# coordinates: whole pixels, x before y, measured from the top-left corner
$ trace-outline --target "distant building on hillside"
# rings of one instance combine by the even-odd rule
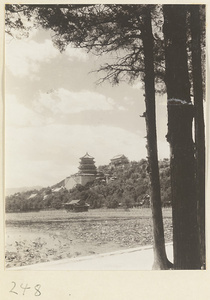
[[[81,212],[88,211],[89,206],[90,205],[81,200],[73,200],[67,203],[65,203],[64,208],[68,211]]]
[[[61,191],[65,189],[64,186],[60,186],[62,187],[59,187],[52,189],[52,192],[57,192]]]
[[[80,158],[79,172],[66,178],[65,181],[65,188],[69,190],[76,186],[78,184],[85,185],[89,182],[91,182],[95,180],[96,179],[97,171],[94,160],[93,156],[92,158],[87,152],[83,157]]]
[[[127,163],[128,165],[129,161],[127,157],[125,155],[122,154],[114,156],[111,160],[111,166],[115,166],[114,167],[118,166],[122,166],[124,167]]]
[[[37,193],[33,193],[27,198],[30,199],[31,199],[37,196]]]

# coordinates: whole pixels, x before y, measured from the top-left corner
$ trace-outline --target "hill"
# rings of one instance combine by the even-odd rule
[[[15,193],[16,194],[6,197],[6,212],[19,211],[26,211],[46,209],[59,209],[63,207],[65,203],[75,199],[80,199],[89,204],[91,208],[99,208],[103,207],[110,208],[116,208],[120,206],[125,208],[142,206],[146,207],[150,206],[150,190],[147,160],[143,159],[138,162],[133,161],[123,165],[114,166],[110,165],[106,165],[98,167],[98,175],[95,181],[91,183],[87,183],[85,186],[79,185],[70,190],[66,190],[64,186],[64,180],[50,187]],[[159,162],[161,186],[161,194],[163,207],[170,205],[171,199],[170,176],[169,159],[165,159]]]
[[[6,196],[12,195],[16,193],[20,193],[28,191],[35,190],[35,189],[38,190],[42,189],[44,187],[38,186],[35,186],[31,187],[27,187],[11,188],[6,188],[5,191]]]

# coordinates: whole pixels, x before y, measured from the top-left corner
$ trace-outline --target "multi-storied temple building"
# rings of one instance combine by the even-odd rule
[[[84,174],[90,175],[94,175],[94,177],[97,173],[96,167],[95,164],[93,156],[92,158],[87,152],[84,157],[80,158],[79,174],[81,174],[86,175]]]
[[[119,166],[119,165],[123,167],[127,164],[129,163],[129,161],[127,157],[125,155],[122,154],[114,156],[111,160],[111,166],[115,166],[113,167]]]
[[[71,190],[73,188],[78,184],[85,186],[88,182],[92,182],[96,180],[99,180],[108,182],[117,179],[109,174],[104,174],[101,172],[97,172],[97,167],[96,169],[94,158],[92,157],[87,153],[82,157],[80,159],[80,163],[78,169],[80,170],[76,174],[69,176],[65,179],[65,187],[67,190]],[[121,167],[121,168],[125,167],[125,165],[129,163],[128,159],[125,155],[121,154],[116,156],[111,159],[110,167],[112,168]]]
[[[84,156],[80,158],[79,172],[66,178],[65,181],[65,188],[69,190],[71,189],[78,184],[84,185],[95,180],[96,179],[97,171],[94,160],[93,156],[92,158],[87,152]]]

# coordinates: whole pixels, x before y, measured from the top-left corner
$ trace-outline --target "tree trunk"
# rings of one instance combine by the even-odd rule
[[[184,5],[163,5],[164,19],[165,56],[166,64],[166,76],[165,80],[167,89],[168,105],[168,131],[167,138],[170,145],[171,184],[172,194],[172,208],[173,230],[174,264],[174,269],[200,269],[199,243],[198,234],[197,211],[195,179],[195,168],[194,145],[192,137],[192,122],[194,114],[194,108],[190,101],[190,87],[187,62],[186,39],[186,9]]]
[[[157,148],[156,125],[155,102],[154,72],[153,44],[153,38],[151,24],[151,17],[150,6],[145,8],[144,24],[144,28],[142,31],[142,38],[144,50],[145,78],[145,93],[146,115],[147,143],[147,148],[149,168],[149,173],[151,185],[151,201],[152,213],[153,227],[154,249],[154,260],[153,269],[168,269],[171,265],[166,256],[164,234],[163,221],[161,205],[160,187],[159,172],[158,161]]]
[[[203,268],[205,268],[206,262],[205,239],[205,128],[204,124],[203,101],[202,71],[201,52],[201,27],[200,23],[201,19],[199,10],[200,6],[198,5],[191,5],[191,23],[192,45],[192,63],[193,85],[194,100],[195,112],[195,134],[196,156],[196,184],[197,192],[196,190],[198,209],[199,237],[200,241],[200,247],[201,263]]]

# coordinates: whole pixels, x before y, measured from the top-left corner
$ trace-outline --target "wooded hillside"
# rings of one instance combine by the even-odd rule
[[[133,161],[123,166],[121,165],[114,167],[110,165],[98,166],[98,173],[99,175],[93,183],[89,183],[84,186],[78,185],[69,191],[64,188],[64,180],[51,187],[44,188],[40,190],[33,190],[19,193],[6,197],[6,212],[26,211],[48,209],[62,209],[65,203],[74,199],[81,199],[88,203],[92,209],[101,207],[112,208],[122,207],[126,208],[137,207],[150,207],[150,193],[149,182],[148,165],[146,160],[142,159],[140,162]],[[159,162],[161,186],[162,202],[163,206],[171,206],[170,170],[168,158]]]

